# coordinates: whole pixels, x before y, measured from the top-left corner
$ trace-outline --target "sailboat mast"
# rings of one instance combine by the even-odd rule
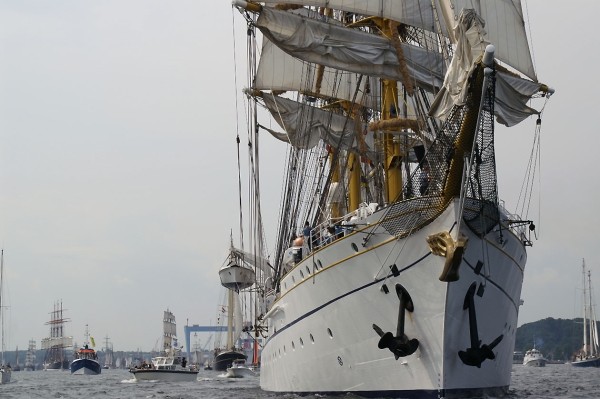
[[[586,292],[585,269],[585,260],[583,260],[583,306],[584,310],[583,321],[583,333],[584,337],[583,350],[584,355],[587,355],[587,344],[588,346],[587,339],[587,299]]]
[[[0,332],[1,338],[2,363],[3,364],[5,363],[4,354],[5,347],[4,340],[4,320],[3,318],[4,316],[2,299],[3,293],[3,248],[0,257],[0,320],[1,328]]]
[[[233,323],[234,299],[232,290],[228,290],[228,304],[227,327],[227,349],[232,351],[233,347],[233,329],[232,327]]]
[[[595,340],[593,324],[594,323],[593,318],[594,320],[593,314],[594,314],[592,306],[592,300],[591,277],[591,273],[588,269],[588,274],[589,302],[590,324],[590,354],[593,356],[596,352],[594,342]]]

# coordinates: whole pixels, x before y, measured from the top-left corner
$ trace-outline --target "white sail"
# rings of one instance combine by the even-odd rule
[[[300,0],[292,2],[295,4],[318,6],[350,12],[366,16],[377,16],[390,19],[410,25],[433,31],[437,31],[436,25],[437,25],[432,3],[439,7],[439,0],[435,1],[429,0]],[[268,0],[262,2],[266,4],[274,4],[281,3],[281,1]],[[442,24],[442,31],[446,32],[445,23],[443,19],[439,22]]]
[[[287,54],[265,37],[263,37],[262,51],[253,89],[262,90],[297,91],[315,93],[318,66],[311,63],[304,62]],[[346,72],[324,66],[323,76],[319,94],[323,96],[349,101],[354,100],[359,74]],[[380,89],[380,84],[377,78],[364,76],[362,80],[360,89],[356,97],[356,103],[374,109],[379,109]]]
[[[437,32],[441,29],[442,34],[451,39],[453,43],[457,42],[453,29],[460,14],[463,9],[474,9],[483,18],[488,41],[496,46],[496,57],[536,81],[536,77],[530,52],[525,29],[521,0],[347,0],[299,0],[292,3],[297,4],[326,7],[355,13],[367,16],[377,16],[387,18],[410,25]],[[269,4],[276,4],[281,2],[272,0],[263,2]]]
[[[312,148],[318,144],[321,139],[326,143],[336,147],[340,144],[340,139],[343,135],[340,147],[369,157],[373,156],[374,148],[373,133],[364,135],[366,125],[362,126],[360,130],[363,135],[362,143],[358,143],[355,122],[345,116],[336,114],[281,97],[267,94],[263,98],[267,107],[278,124],[284,129],[286,133],[279,133],[266,128],[273,136],[282,141],[288,142],[297,148]]]
[[[264,7],[256,23],[262,33],[284,51],[302,60],[346,71],[393,80],[403,80],[395,48],[391,40],[355,29],[351,29],[287,12]],[[430,91],[436,91],[442,85],[445,68],[442,55],[427,49],[402,43],[405,59],[409,74],[418,86]]]
[[[240,337],[242,332],[243,326],[243,322],[242,307],[240,298],[239,294],[235,293],[234,295],[235,299],[234,305],[233,326],[234,331],[233,332],[233,342],[234,347]]]

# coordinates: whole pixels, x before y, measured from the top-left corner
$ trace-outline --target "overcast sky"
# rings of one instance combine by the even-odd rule
[[[231,230],[236,240],[239,234],[237,172],[235,136],[239,124],[243,167],[247,166],[244,107],[235,105],[234,28],[239,92],[245,84],[245,23],[227,0],[219,1],[51,1],[1,0],[0,5],[0,234],[8,285],[7,349],[26,348],[29,338],[39,342],[50,333],[46,323],[54,302],[61,299],[71,321],[68,332],[81,344],[86,322],[96,340],[108,334],[116,350],[151,350],[162,333],[162,312],[168,308],[176,314],[181,339],[184,323],[214,325],[221,291],[217,272],[227,255]],[[541,197],[534,196],[529,216],[538,225],[540,238],[530,250],[524,281],[519,325],[547,317],[571,318],[579,314],[574,305],[582,257],[594,272],[594,283],[600,288],[600,259],[596,251],[600,181],[596,175],[598,73],[593,35],[581,34],[593,30],[600,3],[580,0],[577,7],[564,7],[564,2],[541,0],[523,2],[531,27],[535,60],[539,80],[557,89],[543,116],[542,139]],[[514,210],[533,143],[535,120],[530,118],[512,130],[498,129],[496,144],[500,194],[509,209]],[[263,137],[261,177],[263,208],[269,250],[273,251],[285,146]]]

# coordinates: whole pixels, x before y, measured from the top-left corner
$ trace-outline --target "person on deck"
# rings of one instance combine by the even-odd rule
[[[420,189],[421,196],[427,194],[429,185],[431,179],[429,173],[429,167],[426,166],[422,168],[421,176]]]

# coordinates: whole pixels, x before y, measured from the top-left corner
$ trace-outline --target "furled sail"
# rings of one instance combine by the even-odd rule
[[[469,77],[473,72],[476,62],[483,53],[488,42],[484,40],[485,34],[482,27],[483,22],[473,9],[464,9],[461,13],[454,31],[454,35],[458,40],[455,53],[445,78],[443,87],[436,97],[429,112],[431,116],[444,120],[450,112],[454,105],[464,105],[468,94]],[[505,73],[498,72],[496,82],[495,103],[494,112],[499,123],[509,126],[517,124],[527,117],[539,112],[526,105],[532,95],[540,91],[542,85]]]
[[[360,131],[363,136],[361,140],[357,140],[356,125],[353,119],[288,99],[268,94],[263,95],[265,104],[278,124],[284,129],[286,133],[279,133],[265,127],[275,138],[289,143],[297,148],[307,149],[316,146],[321,139],[327,144],[357,153],[374,159],[374,143],[373,134],[363,135],[367,125],[361,126]]]
[[[368,16],[377,16],[390,19],[427,30],[435,32],[440,31],[454,43],[459,40],[454,35],[453,29],[460,14],[463,9],[474,9],[479,16],[485,21],[485,29],[487,33],[487,40],[496,47],[496,58],[506,63],[532,79],[537,81],[527,40],[523,15],[521,0],[294,0],[294,4],[326,7]],[[262,2],[269,4],[280,3],[281,1],[268,0]]]
[[[260,256],[252,254],[243,250],[232,247],[231,252],[240,259],[244,262],[256,267],[264,273],[266,278],[272,277],[273,273],[273,267],[270,265],[268,260]]]
[[[296,14],[264,7],[257,21],[257,26],[266,37],[288,54],[305,61],[341,70],[393,80],[403,81],[395,48],[391,40],[386,38],[354,29],[346,28],[323,21],[307,18]],[[437,91],[442,85],[444,73],[444,62],[441,54],[419,47],[402,43],[403,50],[409,74],[419,86],[431,92]]]
[[[485,22],[485,29],[487,40],[496,47],[495,57],[509,65],[533,80],[537,80],[527,39],[522,9],[520,0],[442,0],[442,14],[448,26],[453,26],[463,9],[473,9]],[[448,30],[447,34],[455,44],[458,40],[452,30]]]
[[[344,11],[366,16],[377,16],[390,19],[410,25],[433,31],[437,31],[436,27],[437,23],[433,9],[432,3],[439,7],[439,0],[336,0],[293,0],[294,4],[325,7]],[[274,4],[281,3],[281,0],[268,0],[262,2],[266,4]],[[445,25],[442,25],[442,31],[446,32]],[[445,24],[444,20],[440,17],[440,23]]]
[[[318,70],[318,65],[302,61],[287,54],[265,37],[263,37],[262,51],[255,79],[254,88],[258,90],[297,91],[315,93]],[[359,75],[330,68],[324,67],[319,94],[326,97],[349,101],[353,100],[358,82]],[[363,76],[361,87],[356,98],[356,103],[374,109],[378,109],[380,101],[380,84],[378,78]]]

